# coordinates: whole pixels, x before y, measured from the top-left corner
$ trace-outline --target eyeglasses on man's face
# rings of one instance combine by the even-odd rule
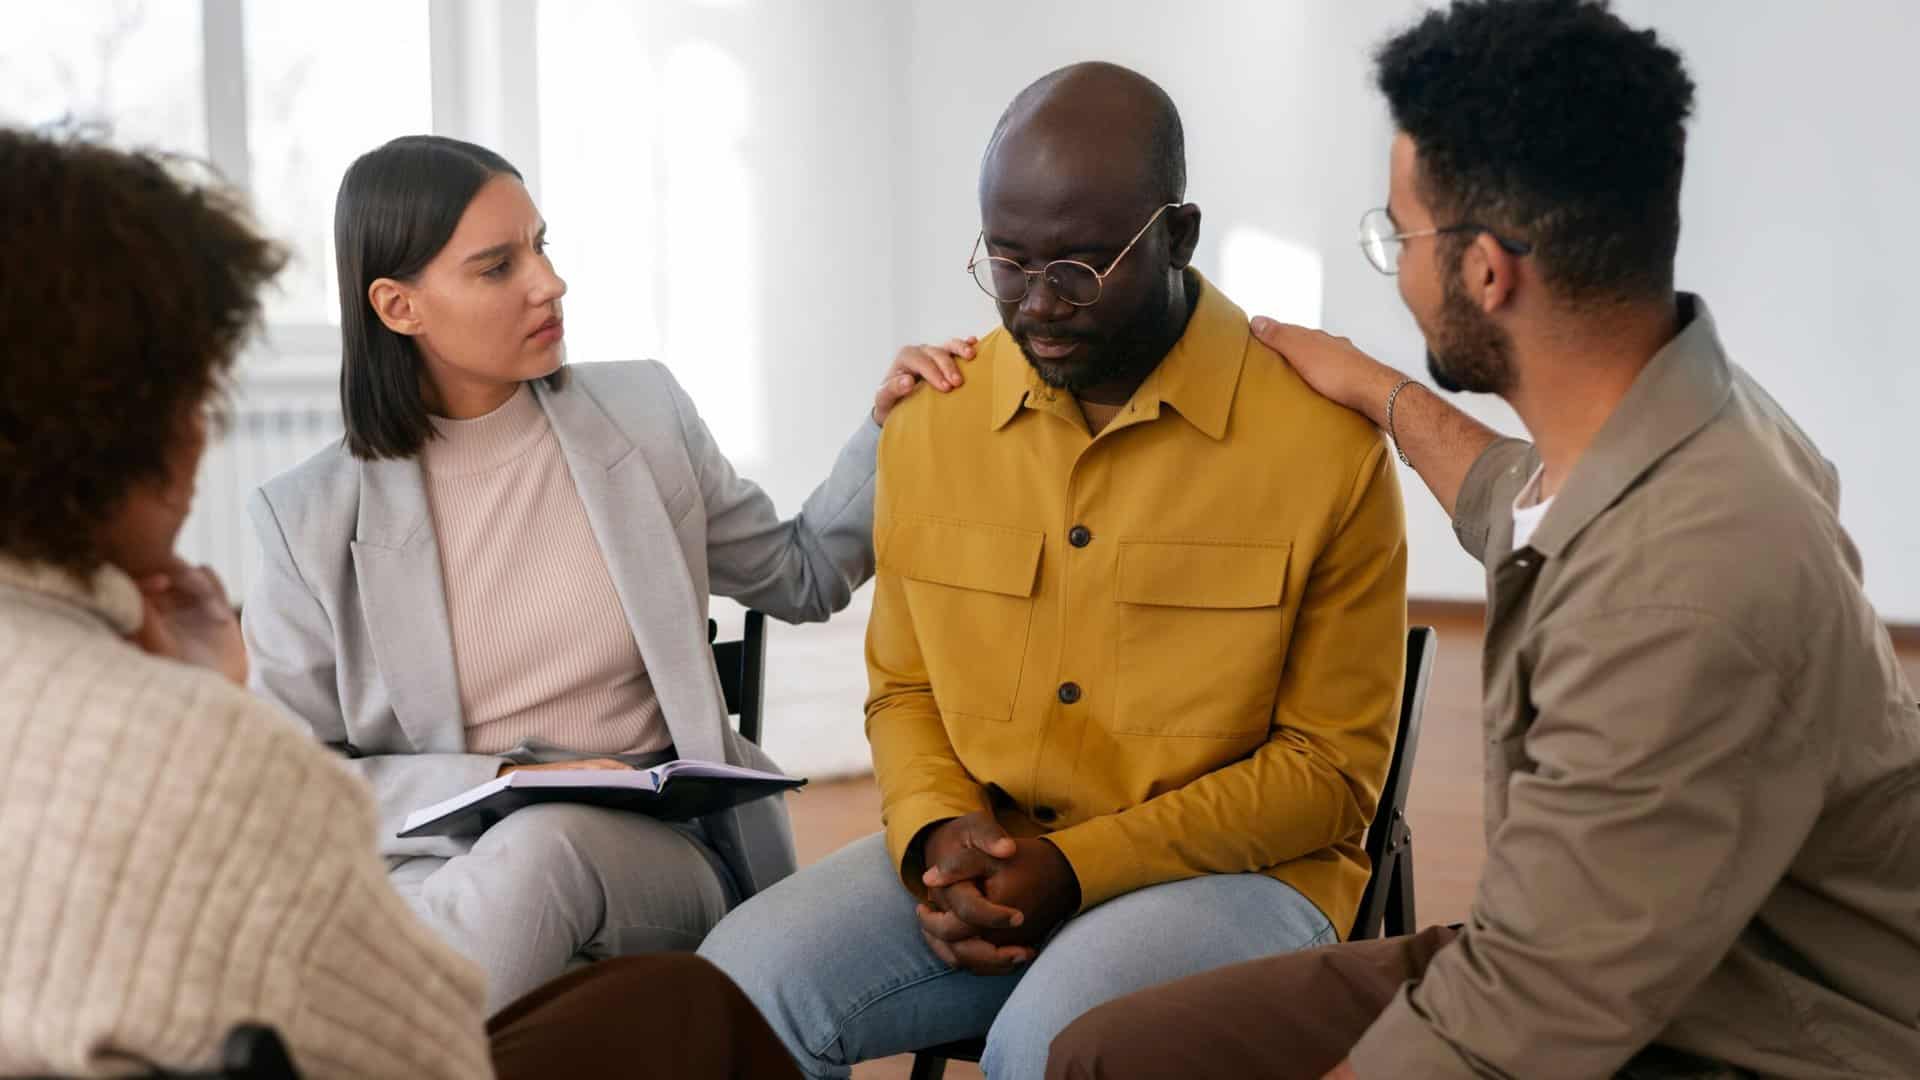
[[[1037,269],[1027,269],[1020,262],[1006,257],[981,254],[985,231],[978,235],[966,269],[981,289],[999,303],[1019,303],[1028,295],[1036,278],[1045,277],[1048,286],[1058,298],[1075,307],[1090,307],[1101,298],[1105,281],[1152,226],[1167,210],[1179,207],[1181,203],[1168,203],[1159,207],[1141,228],[1103,271],[1076,260],[1054,260]]]
[[[1532,244],[1505,238],[1488,227],[1474,223],[1462,223],[1444,227],[1410,231],[1399,231],[1386,207],[1368,210],[1360,221],[1359,243],[1368,260],[1381,274],[1397,275],[1403,242],[1415,238],[1461,233],[1485,233],[1510,254],[1521,256],[1531,254]]]

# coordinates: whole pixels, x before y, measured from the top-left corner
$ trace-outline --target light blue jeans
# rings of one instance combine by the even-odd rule
[[[752,898],[721,921],[699,949],[746,991],[809,1077],[848,1077],[854,1063],[984,1034],[988,1044],[982,1067],[991,1080],[1036,1080],[1043,1075],[1048,1048],[1056,1033],[1097,1005],[1158,983],[1222,966],[1332,942],[1336,932],[1317,908],[1291,887],[1265,876],[1246,874],[1209,876],[1145,888],[1102,904],[1066,924],[1023,973],[985,978],[949,968],[928,949],[919,932],[914,899],[903,887],[880,835],[860,840]]]

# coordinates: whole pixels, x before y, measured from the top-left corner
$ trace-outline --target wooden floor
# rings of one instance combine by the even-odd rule
[[[1416,897],[1421,924],[1459,921],[1465,917],[1485,855],[1482,827],[1480,724],[1479,710],[1481,627],[1478,615],[1452,608],[1415,606],[1414,621],[1436,626],[1440,644],[1409,799],[1409,817],[1414,830]],[[878,792],[870,778],[813,785],[790,799],[801,865],[808,865],[850,841],[878,830]],[[902,1057],[857,1066],[855,1080],[906,1080],[910,1060]],[[1901,654],[1911,680],[1920,686],[1920,640],[1902,646]],[[946,1073],[950,1078],[972,1080],[981,1076],[975,1066],[955,1064]]]

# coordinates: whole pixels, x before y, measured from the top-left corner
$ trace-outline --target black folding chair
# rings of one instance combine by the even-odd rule
[[[717,642],[718,624],[709,619],[709,638],[729,714],[738,717],[738,730],[748,741],[758,744],[761,736],[765,686],[766,618],[764,613],[751,609],[746,612],[743,638],[737,641]]]
[[[1437,646],[1437,635],[1432,627],[1410,627],[1406,645],[1406,667],[1395,742],[1375,819],[1369,827],[1365,847],[1373,868],[1353,927],[1347,941],[1409,933],[1415,928],[1412,834],[1404,808]],[[972,1038],[917,1051],[910,1074],[911,1080],[942,1080],[948,1061],[978,1062],[985,1048],[985,1038]]]
[[[1375,816],[1364,844],[1373,869],[1348,941],[1410,934],[1416,929],[1412,833],[1405,810],[1437,646],[1437,634],[1432,627],[1417,626],[1409,629],[1405,677],[1395,745]]]
[[[277,1032],[268,1026],[248,1024],[234,1027],[223,1044],[221,1070],[209,1075],[219,1080],[298,1080],[299,1074],[292,1062],[289,1052]]]
[[[218,1067],[210,1071],[192,1072],[176,1072],[157,1070],[149,1075],[156,1080],[299,1080],[300,1076],[283,1041],[272,1027],[256,1024],[242,1024],[233,1028],[223,1043]]]

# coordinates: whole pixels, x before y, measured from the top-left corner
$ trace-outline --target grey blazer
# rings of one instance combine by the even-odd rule
[[[872,496],[879,428],[867,419],[797,518],[782,521],[762,489],[734,473],[684,391],[662,364],[643,362],[572,365],[565,390],[537,388],[657,693],[679,756],[763,767],[774,764],[730,728],[706,632],[710,593],[727,596],[790,622],[825,620],[872,574]],[[461,855],[471,840],[396,838],[406,814],[494,777],[504,758],[467,753],[439,556],[418,460],[360,461],[336,445],[267,484],[248,503],[264,557],[245,604],[243,624],[256,692],[288,709],[367,780],[378,802],[381,853],[391,858]],[[700,823],[744,899],[794,871],[795,855],[784,803],[772,798],[709,817]],[[530,761],[539,748],[523,747],[504,760]]]

